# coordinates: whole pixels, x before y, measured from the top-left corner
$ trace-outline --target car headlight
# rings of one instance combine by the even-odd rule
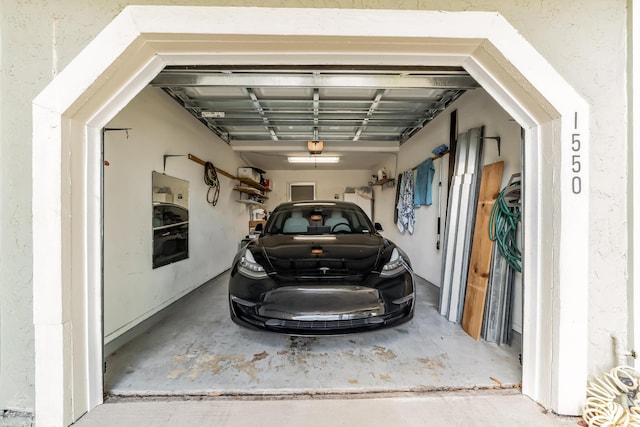
[[[268,277],[263,267],[255,261],[253,255],[249,249],[246,249],[244,255],[240,259],[238,265],[238,272],[243,275],[250,278],[255,279],[262,279]]]
[[[379,276],[386,277],[392,277],[396,276],[405,272],[407,265],[404,259],[400,254],[397,248],[394,248],[390,260],[382,268]]]

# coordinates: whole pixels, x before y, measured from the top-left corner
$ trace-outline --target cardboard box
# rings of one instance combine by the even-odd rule
[[[267,221],[261,220],[259,221],[249,221],[249,234],[252,235],[257,235],[255,232],[255,228],[257,224],[262,224],[263,229],[266,222]]]
[[[173,195],[170,193],[153,193],[153,199],[152,197],[153,202],[172,203],[174,202]]]

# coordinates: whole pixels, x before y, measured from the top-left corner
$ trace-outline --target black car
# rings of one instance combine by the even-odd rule
[[[189,214],[187,209],[179,205],[168,203],[153,202],[153,268],[160,267],[189,257],[189,245],[188,241],[189,231]]]
[[[273,211],[260,235],[241,249],[234,259],[230,275],[229,290],[230,315],[233,321],[242,326],[294,335],[319,335],[361,332],[383,328],[405,322],[413,317],[415,293],[413,274],[409,259],[404,252],[393,243],[379,234],[382,229],[379,224],[373,225],[361,208],[354,203],[334,201],[284,202]]]

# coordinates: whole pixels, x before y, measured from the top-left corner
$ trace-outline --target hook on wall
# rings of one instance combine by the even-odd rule
[[[167,158],[174,157],[185,157],[188,155],[172,155],[166,154],[164,155],[163,156],[163,173],[165,173],[166,169],[166,164]]]
[[[498,136],[494,136],[496,137],[482,137],[480,138],[484,140],[487,139],[491,139],[496,140],[497,144],[498,154],[499,157],[501,154],[501,138]]]

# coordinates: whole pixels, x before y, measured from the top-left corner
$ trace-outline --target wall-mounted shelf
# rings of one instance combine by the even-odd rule
[[[393,187],[395,184],[395,179],[391,178],[385,178],[369,183],[370,186],[381,186],[381,190],[384,190],[385,186],[389,187]]]
[[[250,205],[263,205],[265,200],[269,198],[264,194],[271,190],[252,179],[245,177],[236,177],[234,178],[244,185],[235,185],[234,190],[241,193],[240,198],[237,200],[238,202]],[[241,194],[246,194],[250,197],[247,199],[243,199]],[[251,196],[255,197],[259,200],[254,200]]]
[[[216,172],[233,180],[236,180],[245,185],[245,186],[238,185],[234,186],[233,190],[243,194],[246,194],[252,196],[256,196],[264,200],[269,199],[263,194],[271,190],[252,179],[244,177],[238,177],[223,170],[217,167],[215,167]],[[251,205],[262,205],[264,202],[248,199],[239,198],[237,201],[244,204]],[[191,154],[188,154],[188,158],[193,161],[204,166],[207,162]]]
[[[383,178],[385,179],[378,180],[370,184],[373,186],[379,185],[382,186],[390,182],[394,183],[395,181],[395,179]]]
[[[234,186],[234,190],[243,193],[257,196],[263,199],[267,199],[269,198],[261,193],[261,192],[249,187],[238,186]]]
[[[396,183],[394,178],[385,178],[369,183],[370,186],[377,186],[377,185],[381,186],[381,189],[384,189],[385,186],[389,187],[393,187]],[[444,157],[446,155],[450,153],[448,149],[441,153],[433,156],[431,159],[434,160]],[[417,165],[411,169],[415,170],[417,169]],[[494,136],[490,139],[496,139]],[[499,137],[497,137],[497,138],[499,142]],[[487,139],[489,138],[484,138]]]
[[[265,204],[257,201],[246,199],[238,199],[237,202],[249,205],[262,205]]]
[[[236,177],[234,178],[242,183],[254,188],[260,191],[266,192],[271,191],[270,189],[253,180],[249,178],[241,177]]]

